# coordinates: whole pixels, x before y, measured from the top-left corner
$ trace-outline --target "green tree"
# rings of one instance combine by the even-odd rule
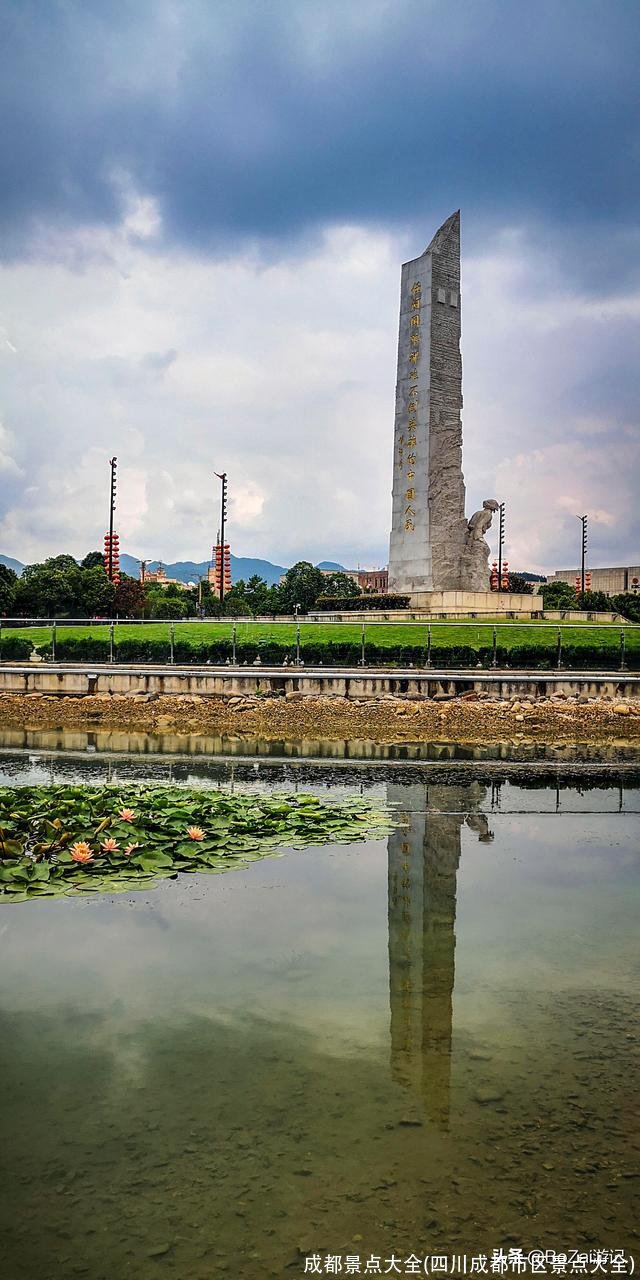
[[[43,563],[49,570],[70,571],[78,570],[79,566],[77,560],[72,556],[68,554],[61,554],[57,556],[47,558]],[[28,565],[23,573],[30,567]]]
[[[213,590],[210,582],[203,578],[198,587],[191,588],[185,593],[189,600],[194,613],[202,612],[203,617],[215,617],[220,615],[220,600]]]
[[[103,565],[80,569],[79,580],[74,578],[78,592],[76,603],[78,615],[95,616],[108,616],[113,611],[116,589],[109,579]]]
[[[104,557],[102,552],[98,551],[90,551],[79,564],[82,569],[89,569],[97,567],[104,567]]]
[[[268,605],[270,601],[270,591],[265,580],[256,574],[251,576],[246,585],[245,593],[251,614],[255,616],[268,612]]]
[[[640,593],[630,592],[625,592],[611,597],[611,604],[613,608],[625,618],[630,621],[640,623]]]
[[[513,573],[508,573],[508,591],[519,594],[533,594],[533,583],[519,574]]]
[[[176,620],[191,616],[193,609],[191,602],[187,599],[185,593],[180,593],[180,597],[166,595],[163,591],[163,598],[157,601],[154,605],[152,617],[159,619],[167,619]]]
[[[73,557],[60,556],[49,559],[43,563],[26,566],[18,583],[16,594],[16,610],[21,616],[44,617],[71,617],[78,610],[81,597],[81,571]]]
[[[24,616],[42,617],[55,616],[65,617],[78,616],[109,615],[113,603],[114,589],[101,564],[82,569],[71,556],[50,557],[45,562],[26,567],[16,589],[15,604],[17,610]]]
[[[229,616],[244,616],[251,613],[251,601],[247,594],[247,585],[243,580],[239,580],[225,593],[223,607],[224,613]]]
[[[352,578],[340,571],[336,571],[330,574],[323,575],[323,586],[320,594],[330,596],[334,596],[346,598],[353,598],[362,594],[361,590],[357,582]]]
[[[281,612],[286,613],[295,613],[295,605],[299,605],[301,612],[305,613],[312,609],[319,595],[323,594],[326,582],[325,575],[309,562],[301,561],[288,570],[279,589]]]
[[[15,571],[0,562],[0,615],[5,616],[10,616],[15,608],[16,593],[18,580]]]
[[[584,594],[578,592],[578,606],[581,610],[607,612],[612,611],[612,602],[610,597],[606,592],[600,591],[585,591]]]
[[[279,590],[279,588],[275,585],[268,587],[261,604],[261,610],[263,614],[270,615],[277,615],[283,612]]]
[[[541,589],[544,610],[574,610],[578,608],[578,600],[575,588],[560,580],[555,579],[544,584]]]

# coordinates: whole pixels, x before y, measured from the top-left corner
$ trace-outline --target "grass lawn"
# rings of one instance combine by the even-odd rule
[[[535,643],[541,647],[556,648],[558,627],[562,630],[563,644],[619,647],[621,630],[624,625],[626,649],[640,650],[640,624],[609,623],[596,627],[589,623],[546,623],[538,619],[525,626],[516,621],[496,621],[498,645],[509,647]],[[493,624],[473,622],[457,624],[435,621],[431,625],[431,649],[449,645],[492,646]],[[413,623],[365,623],[365,642],[381,646],[411,645],[425,646],[427,636],[427,622]],[[302,656],[306,641],[361,644],[361,623],[331,624],[300,622]],[[237,643],[270,639],[295,648],[296,630],[294,623],[237,623],[236,628]],[[174,624],[175,641],[189,641],[195,644],[232,638],[233,626],[231,622],[206,621]],[[139,638],[169,643],[170,624],[166,622],[150,622],[142,625],[123,622],[115,625],[115,641]],[[88,637],[109,640],[109,626],[103,623],[67,626],[61,622],[56,627],[57,639]],[[28,637],[35,645],[48,644],[51,638],[51,627],[40,626],[12,628],[2,625],[1,638],[17,635]]]

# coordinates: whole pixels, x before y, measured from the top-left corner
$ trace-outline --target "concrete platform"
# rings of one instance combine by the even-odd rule
[[[433,591],[411,593],[411,607],[427,614],[459,615],[464,614],[523,615],[528,617],[541,608],[541,598],[529,593],[450,591]]]
[[[500,592],[433,591],[429,592],[411,592],[408,610],[390,610],[386,614],[382,605],[380,613],[364,610],[330,615],[316,611],[310,612],[308,618],[320,620],[373,620],[382,618],[396,621],[419,618],[478,618],[520,617],[529,622],[534,614],[539,615],[543,609],[543,602],[540,595]]]

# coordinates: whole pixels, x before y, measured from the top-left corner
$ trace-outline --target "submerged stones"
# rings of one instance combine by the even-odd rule
[[[475,1089],[473,1096],[474,1100],[481,1105],[486,1105],[504,1100],[504,1091],[497,1086],[486,1085]]]
[[[273,694],[217,696],[167,695],[150,702],[122,695],[47,698],[36,695],[0,695],[0,717],[11,746],[33,746],[32,733],[50,730],[116,731],[129,740],[145,732],[179,736],[239,736],[256,740],[308,741],[327,740],[387,743],[402,742],[435,742],[496,743],[520,734],[537,741],[609,742],[622,737],[630,742],[640,740],[640,699],[559,693],[535,699],[527,693],[504,697],[466,690],[458,695],[444,688],[429,698],[394,692],[363,696],[354,685],[354,697],[297,690],[278,696]]]

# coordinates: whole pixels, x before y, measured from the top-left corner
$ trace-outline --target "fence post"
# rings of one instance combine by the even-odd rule
[[[562,636],[560,628],[558,628],[557,639],[557,668],[560,669],[562,664]]]
[[[2,620],[0,617],[0,662],[2,658],[2,653],[1,649],[2,643]]]
[[[361,666],[364,667],[365,665],[365,624],[363,619],[361,627]]]
[[[623,628],[620,633],[620,670],[625,670],[625,632]]]
[[[300,626],[298,621],[296,624],[296,665],[300,665]]]
[[[428,624],[427,629],[427,637],[426,660],[426,667],[432,667],[431,654],[431,626],[432,625]]]
[[[52,622],[52,632],[51,636],[52,654],[52,661],[56,661],[56,622],[55,618]]]
[[[174,625],[173,620],[170,624],[170,663],[173,664],[174,662]]]
[[[109,627],[109,631],[110,653],[109,659],[110,663],[114,663],[114,624],[111,620]]]
[[[491,664],[493,668],[497,668],[497,629],[495,625],[493,626],[492,643],[492,660]]]
[[[236,623],[234,620],[232,627],[232,660],[234,666],[236,663]]]

